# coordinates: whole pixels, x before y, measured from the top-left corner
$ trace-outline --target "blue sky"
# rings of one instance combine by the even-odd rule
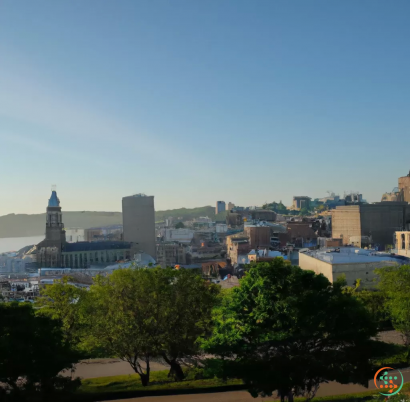
[[[216,200],[231,201],[238,205],[259,205],[267,201],[280,200],[289,205],[293,195],[325,196],[327,192],[361,191],[368,201],[379,201],[382,194],[397,185],[397,178],[407,174],[410,168],[410,92],[409,1],[347,0],[332,1],[238,0],[117,0],[39,0],[28,2],[1,0],[0,8],[0,215],[11,213],[37,213],[44,212],[52,183],[56,184],[64,210],[121,210],[121,197],[140,192],[155,196],[156,209],[214,205]]]

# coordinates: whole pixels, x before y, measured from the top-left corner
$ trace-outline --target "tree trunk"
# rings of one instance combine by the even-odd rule
[[[170,372],[172,371],[173,374],[176,381],[183,381],[185,377],[184,373],[180,364],[174,359],[172,359],[170,364],[171,366]]]
[[[291,390],[288,395],[288,401],[290,402],[294,402],[293,392]]]
[[[226,360],[224,356],[222,356],[222,379],[225,384],[227,382],[226,365]]]
[[[280,397],[281,402],[284,402],[285,401],[285,397],[289,396],[288,392],[282,389],[279,389],[277,393],[278,395],[276,396]]]
[[[149,373],[147,374],[142,373],[138,375],[140,375],[141,382],[144,387],[148,385],[149,383]]]
[[[177,381],[183,381],[185,377],[184,373],[181,366],[174,357],[172,360],[167,357],[166,353],[163,353],[162,356],[164,359],[166,363],[170,365],[170,370],[168,376],[168,377],[172,377]]]
[[[148,356],[147,355],[145,359],[146,367],[145,373],[139,363],[137,364],[135,364],[135,362],[133,367],[135,372],[140,376],[141,382],[144,387],[148,385],[149,384],[150,376],[150,357]]]

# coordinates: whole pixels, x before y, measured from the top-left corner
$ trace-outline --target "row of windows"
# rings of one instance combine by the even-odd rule
[[[93,264],[106,263],[114,263],[117,261],[125,259],[130,259],[130,250],[124,251],[119,251],[115,253],[103,251],[101,252],[77,253],[71,253],[63,255],[62,259],[64,267],[81,268],[86,268]]]

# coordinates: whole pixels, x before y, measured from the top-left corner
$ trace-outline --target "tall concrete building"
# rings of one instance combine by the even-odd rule
[[[231,202],[228,202],[226,205],[226,210],[230,211],[231,210],[235,207],[235,204]]]
[[[138,194],[122,198],[123,228],[123,237],[124,241],[137,243],[137,249],[151,255],[155,260],[156,256],[155,219],[154,198],[153,196],[147,196],[144,194]]]
[[[216,215],[226,210],[226,205],[224,201],[217,201],[216,204],[215,213]]]
[[[410,222],[410,206],[404,202],[378,202],[380,203],[358,205],[342,206],[338,206],[332,213],[332,238],[343,238],[343,245],[353,245],[358,247],[367,246],[368,244],[384,246],[394,244],[394,232],[406,230],[409,226]]]

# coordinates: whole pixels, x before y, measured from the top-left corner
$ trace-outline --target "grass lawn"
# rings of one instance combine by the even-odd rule
[[[150,385],[143,387],[138,374],[95,378],[82,380],[82,384],[78,391],[79,393],[84,394],[109,393],[137,391],[147,391],[189,389],[217,387],[222,387],[242,384],[242,381],[237,379],[229,380],[225,383],[219,379],[200,379],[194,380],[189,374],[186,380],[179,382],[171,381],[167,376],[169,370],[152,372],[150,378]]]

